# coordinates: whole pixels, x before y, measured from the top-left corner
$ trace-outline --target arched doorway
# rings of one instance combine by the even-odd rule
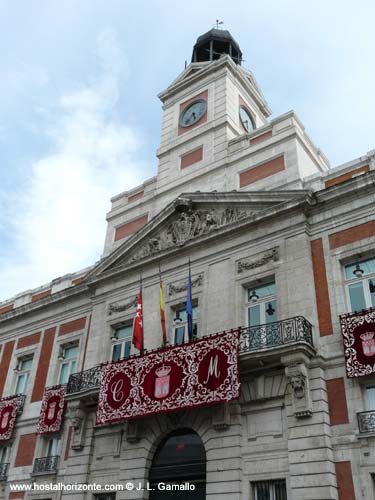
[[[204,500],[206,496],[206,452],[202,441],[198,434],[190,429],[181,429],[168,435],[161,443],[155,453],[149,475],[150,488],[154,488],[150,493],[150,500],[194,500]],[[186,483],[190,484],[195,489],[185,490],[172,490],[168,488],[174,485],[183,485]],[[157,486],[161,483],[165,484],[166,489],[162,490]]]

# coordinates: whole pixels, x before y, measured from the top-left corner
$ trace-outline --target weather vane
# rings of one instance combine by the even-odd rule
[[[217,19],[215,24],[215,28],[218,29],[220,29],[220,25],[224,24],[223,23],[223,21],[220,21]]]

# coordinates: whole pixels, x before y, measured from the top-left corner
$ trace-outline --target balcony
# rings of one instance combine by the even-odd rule
[[[362,434],[368,434],[375,433],[375,411],[364,411],[366,412],[361,412],[357,414],[358,421],[358,425],[359,433]]]
[[[315,354],[313,343],[312,324],[301,315],[291,318],[253,327],[240,327],[240,342],[239,349],[241,364],[247,367],[261,367],[271,364],[280,363],[281,357],[292,352],[301,351],[309,357]],[[74,395],[87,396],[91,398],[97,394],[100,386],[101,378],[101,366],[99,365],[90,369],[70,375],[67,387],[67,397]]]
[[[58,462],[59,456],[47,456],[49,457],[44,457],[35,459],[33,468],[32,475],[37,475],[54,474],[57,472]]]
[[[312,324],[302,316],[297,316],[291,318],[257,326],[251,327],[241,328],[240,343],[239,351],[241,356],[242,364],[246,363],[251,367],[262,366],[279,362],[281,357],[292,352],[300,351],[311,357],[315,352],[313,344]]]
[[[67,395],[86,392],[89,392],[93,390],[97,390],[99,388],[101,380],[101,366],[99,365],[84,371],[70,375],[67,386]]]
[[[0,463],[0,481],[6,481],[7,477],[8,467],[9,469],[9,463]]]

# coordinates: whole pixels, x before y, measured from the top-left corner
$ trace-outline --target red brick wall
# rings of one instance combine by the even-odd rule
[[[148,219],[148,215],[144,215],[140,217],[122,225],[116,228],[115,233],[115,241],[117,241],[128,236],[129,236],[137,231],[147,223]]]
[[[332,326],[332,322],[329,296],[324,255],[322,239],[319,239],[311,241],[311,247],[313,270],[315,287],[315,291],[319,324],[320,336],[330,335],[333,333]]]
[[[24,499],[25,496],[25,492],[10,492],[9,495],[9,500]]]
[[[241,188],[257,181],[285,170],[284,156],[283,155],[274,159],[240,173],[240,186]]]
[[[0,397],[2,396],[10,364],[13,352],[15,341],[9,341],[4,345],[3,352],[0,365]]]
[[[135,201],[143,197],[144,195],[144,191],[140,191],[140,192],[134,194],[128,197],[128,203],[134,202]]]
[[[181,157],[181,169],[188,167],[193,164],[198,162],[202,160],[203,156],[203,146],[201,146],[201,147],[193,151],[182,156]]]
[[[345,424],[349,422],[346,396],[344,378],[337,378],[326,381],[327,389],[328,403],[330,419],[330,423],[332,426],[341,424]]]
[[[50,295],[51,295],[51,289],[47,290],[46,290],[32,296],[31,301],[34,302],[44,298]]]
[[[85,328],[86,321],[86,317],[82,317],[65,323],[64,323],[60,325],[58,334],[59,336],[81,330]]]
[[[73,428],[74,427],[70,426],[68,432],[68,433],[65,450],[64,455],[64,460],[67,460],[69,457],[69,453],[70,449],[71,439]]]
[[[350,179],[357,174],[369,172],[369,167],[368,165],[356,169],[336,177],[325,181],[325,187],[327,188],[331,186],[339,184],[349,179]]]
[[[190,104],[196,100],[201,99],[205,99],[207,102],[208,96],[208,90],[205,91],[193,97],[181,104],[180,105],[180,115],[178,116],[181,116],[181,114]],[[178,127],[178,135],[180,135],[191,130],[192,129],[206,122],[207,122],[207,111],[205,114],[199,121],[192,125],[188,127]]]
[[[351,461],[345,461],[341,462],[335,462],[336,477],[338,489],[338,496],[339,500],[356,500],[353,482],[351,465]]]
[[[34,345],[40,342],[41,332],[36,332],[36,333],[26,336],[19,338],[17,344],[17,349],[27,347],[27,346]]]
[[[1,314],[11,311],[14,307],[14,305],[12,304],[10,304],[5,306],[1,308],[0,309],[0,314]]]
[[[83,282],[83,278],[81,277],[77,278],[72,280],[72,285],[78,285],[82,283]]]
[[[375,236],[375,221],[369,221],[369,222],[358,225],[329,235],[329,241],[330,249],[334,249],[338,247],[346,245],[359,240]]]
[[[43,341],[40,354],[38,366],[33,389],[31,400],[31,402],[39,401],[42,399],[47,377],[55,336],[56,327],[47,329],[44,333]]]
[[[252,145],[263,141],[271,137],[272,137],[272,130],[270,130],[249,140],[250,145]]]
[[[17,453],[15,461],[15,467],[31,465],[33,464],[34,453],[35,449],[37,435],[35,433],[25,434],[20,436]]]

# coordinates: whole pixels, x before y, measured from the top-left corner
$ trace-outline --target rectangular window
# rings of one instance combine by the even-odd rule
[[[27,386],[32,366],[33,359],[32,355],[28,357],[19,359],[17,363],[17,378],[15,388],[15,394],[26,394]]]
[[[369,411],[375,411],[375,386],[368,386],[365,388],[366,406],[366,410]]]
[[[181,344],[189,340],[188,333],[188,324],[187,320],[186,305],[184,308],[180,308],[175,310],[174,326],[174,344]],[[196,338],[198,333],[197,327],[198,313],[198,306],[196,305],[192,307],[193,330],[193,338]]]
[[[1,446],[0,449],[0,465],[8,462],[8,454],[9,448],[6,446]]]
[[[46,453],[46,457],[58,456],[59,454],[60,442],[60,438],[54,437],[56,438],[51,438],[47,440]]]
[[[375,258],[373,258],[345,266],[345,282],[347,293],[348,302],[350,306],[350,312],[358,311],[372,307],[375,307]]]
[[[278,332],[276,323],[277,319],[276,282],[271,282],[266,284],[262,284],[258,286],[247,289],[247,300],[246,304],[247,310],[247,324],[250,329],[250,346],[254,348],[260,348],[270,344],[277,343],[277,338]]]
[[[102,493],[98,494],[94,494],[93,497],[94,500],[116,500],[116,493]]]
[[[128,358],[131,354],[132,342],[132,333],[133,329],[132,325],[128,325],[118,329],[114,330],[112,337],[113,342],[112,351],[112,361],[117,361],[124,358]]]
[[[61,364],[60,369],[59,384],[65,384],[68,382],[70,375],[76,372],[76,366],[78,354],[78,344],[74,344],[63,347],[61,355]]]
[[[280,479],[276,480],[253,482],[253,494],[254,500],[287,500],[286,482],[285,479]]]

